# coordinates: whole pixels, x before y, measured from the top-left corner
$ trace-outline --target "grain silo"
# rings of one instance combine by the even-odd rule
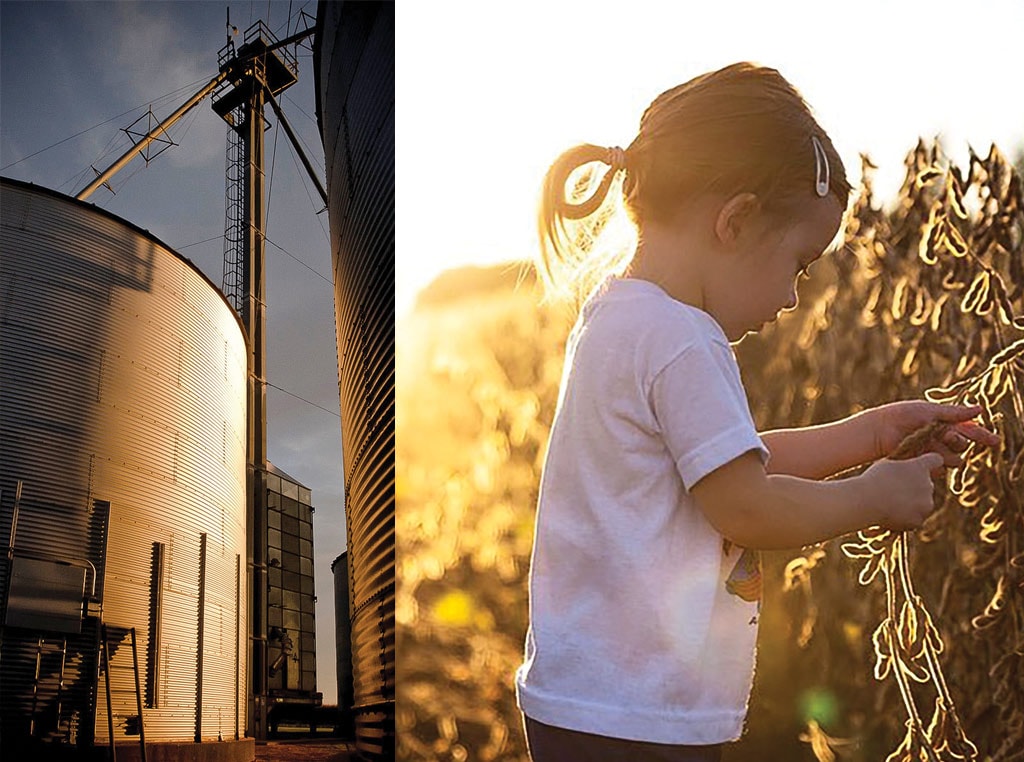
[[[246,703],[245,482],[247,344],[237,314],[199,270],[145,231],[91,205],[35,186],[5,179],[0,184],[0,534],[9,544],[0,571],[2,626],[0,706],[4,752],[58,751],[58,747],[92,748],[116,743],[125,757],[145,746],[188,745],[192,759],[253,759],[254,745],[244,736]]]
[[[366,759],[393,759],[395,752],[395,677],[394,376],[394,136],[395,4],[391,2],[321,2],[318,7],[314,54],[318,121],[325,151],[334,286],[345,481],[353,699],[357,750]]]

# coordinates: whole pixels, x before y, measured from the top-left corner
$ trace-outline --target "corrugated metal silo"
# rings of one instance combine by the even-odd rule
[[[28,184],[4,179],[0,184],[0,430],[0,539],[13,538],[13,549],[0,566],[3,624],[0,653],[2,728],[4,748],[43,741],[85,747],[114,742],[138,745],[140,702],[146,744],[238,739],[245,729],[245,395],[247,352],[242,328],[233,310],[200,271],[146,232],[88,204]],[[252,759],[252,739],[236,745],[238,757]],[[23,483],[16,511],[17,482]]]
[[[314,51],[318,118],[325,151],[334,280],[345,480],[356,747],[365,759],[394,758],[395,678],[394,381],[394,36],[395,7],[393,2],[327,2],[320,0]]]

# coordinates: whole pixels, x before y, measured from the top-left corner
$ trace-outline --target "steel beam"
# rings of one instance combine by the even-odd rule
[[[281,125],[283,126],[287,136],[294,147],[303,165],[318,191],[326,207],[328,203],[328,197],[325,189],[316,174],[310,161],[306,155],[296,136],[284,114],[268,89],[266,92],[266,98],[272,107]]]

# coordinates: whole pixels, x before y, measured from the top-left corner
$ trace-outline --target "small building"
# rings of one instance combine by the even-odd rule
[[[314,722],[315,710],[322,702],[322,695],[316,688],[315,605],[316,600],[313,569],[313,539],[311,490],[272,464],[267,465],[267,574],[268,586],[266,619],[268,630],[268,725],[273,733],[282,721]]]

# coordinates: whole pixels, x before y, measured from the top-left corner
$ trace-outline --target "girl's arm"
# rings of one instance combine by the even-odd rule
[[[850,468],[875,460],[879,457],[875,436],[877,409],[872,409],[835,422],[803,428],[774,430],[760,434],[771,454],[767,467],[768,473],[795,476],[807,479],[823,479]]]
[[[949,430],[931,442],[929,450],[943,456],[944,466],[955,466],[959,464],[958,452],[964,451],[971,440],[988,447],[999,443],[998,436],[970,421],[981,412],[981,407],[944,405],[922,401],[903,401],[869,409],[836,422],[798,429],[785,429],[766,432],[761,435],[771,454],[768,469],[769,474],[783,474],[810,479],[822,479],[840,472],[887,456],[907,436],[923,426],[938,421],[951,424]]]
[[[912,529],[920,525],[933,509],[933,484],[929,472],[942,467],[942,457],[933,452],[904,461],[881,460],[858,476],[830,481],[817,481],[779,474],[768,475],[758,455],[752,450],[711,472],[692,487],[691,493],[712,526],[725,537],[741,547],[764,550],[794,548],[822,541],[869,526],[879,525],[896,530]]]

